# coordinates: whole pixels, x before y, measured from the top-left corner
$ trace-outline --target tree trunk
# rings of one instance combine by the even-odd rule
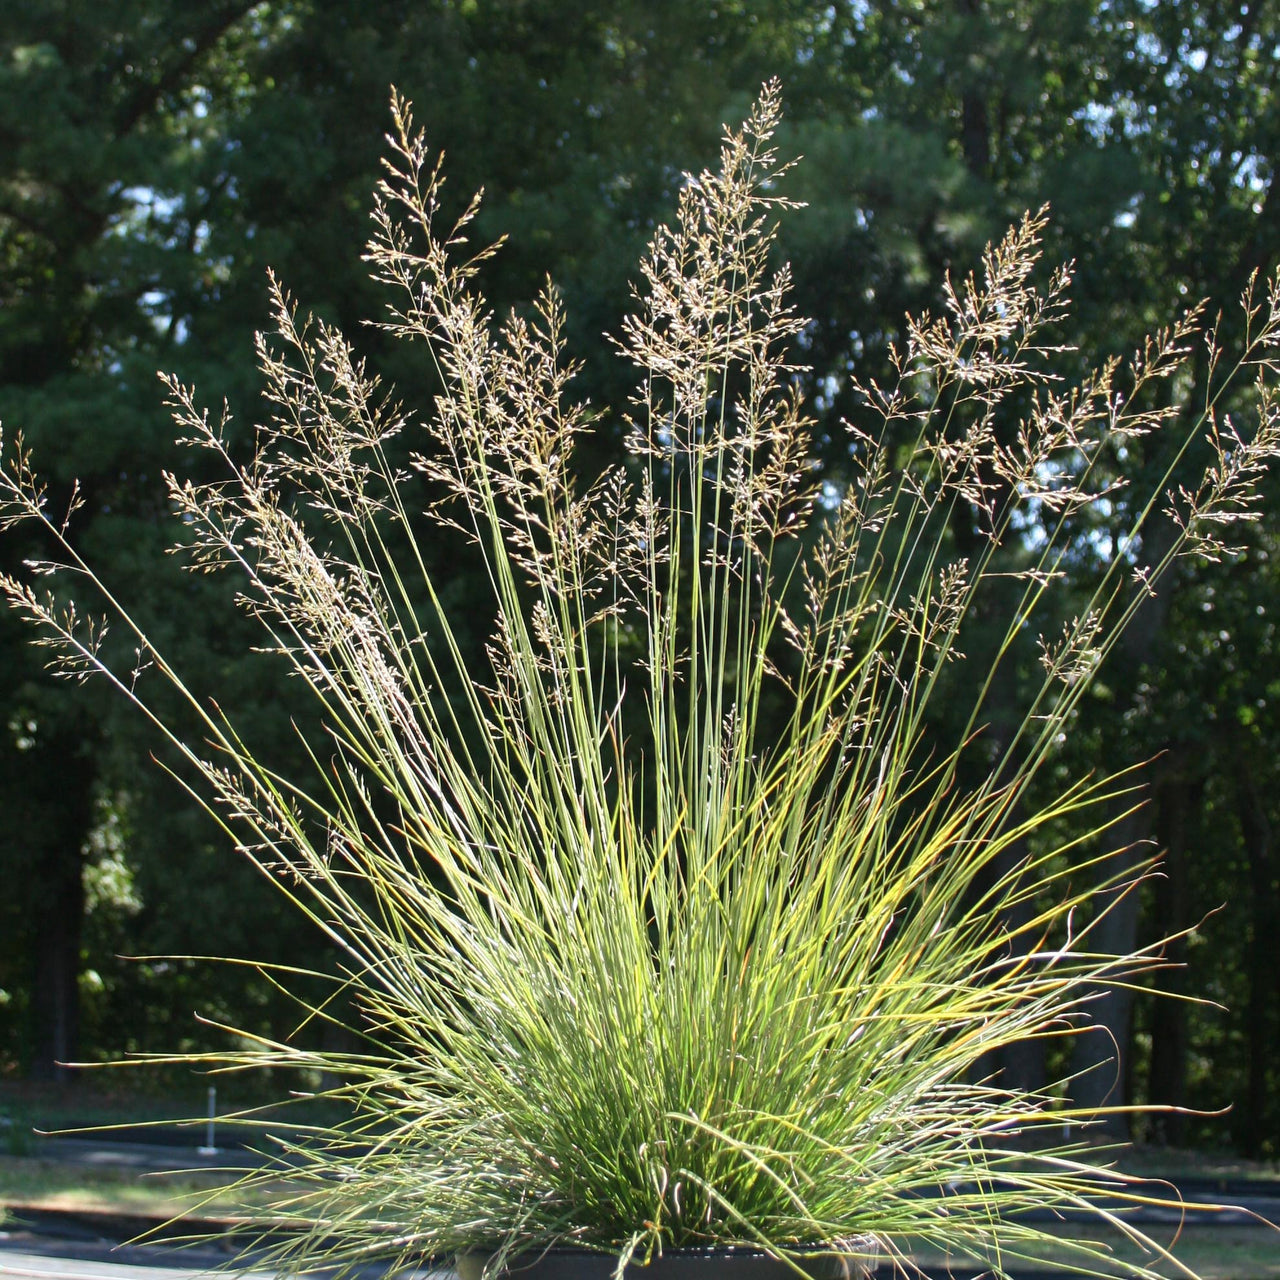
[[[1163,951],[1168,967],[1157,972],[1151,1026],[1151,1057],[1148,1070],[1148,1102],[1157,1105],[1183,1109],[1186,1105],[1188,1044],[1187,1007],[1181,996],[1185,994],[1186,939],[1171,937],[1195,924],[1190,915],[1187,857],[1190,825],[1203,798],[1204,780],[1188,777],[1183,761],[1169,758],[1155,796],[1157,835],[1163,850],[1154,892],[1152,929],[1156,938],[1172,938]],[[1151,1116],[1151,1139],[1165,1145],[1180,1146],[1185,1140],[1185,1116],[1179,1110]]]
[[[1070,1105],[1090,1115],[1128,1102],[1127,1078],[1133,1002],[1132,992],[1124,987],[1099,988],[1088,1006],[1089,1022],[1076,1034],[1072,1050]],[[1140,897],[1134,889],[1116,889],[1097,896],[1095,910],[1101,917],[1089,935],[1087,945],[1091,951],[1109,954],[1125,954],[1135,949]],[[1106,865],[1105,872],[1132,880],[1150,851],[1149,818],[1143,809],[1117,820],[1106,834],[1116,850]],[[1128,1117],[1122,1113],[1098,1116],[1098,1131],[1117,1140],[1129,1139]],[[1132,804],[1132,795],[1121,803]]]
[[[991,172],[991,128],[988,101],[989,85],[966,80],[962,87],[961,98],[961,145],[966,167],[973,177],[982,180],[990,179]],[[981,0],[957,0],[957,8],[966,19],[975,20],[982,16]],[[974,49],[969,56],[971,66],[967,71],[969,76],[975,76],[981,54]]]
[[[1099,988],[1089,1008],[1089,1022],[1074,1039],[1069,1094],[1070,1104],[1089,1115],[1109,1106],[1127,1105],[1130,1100],[1130,1058],[1133,994],[1125,987]],[[1175,570],[1169,570],[1153,595],[1136,611],[1111,662],[1108,680],[1118,688],[1138,689],[1143,670],[1155,654],[1167,617],[1176,580]],[[1100,871],[1129,884],[1158,843],[1150,804],[1134,808],[1137,798],[1131,794],[1116,801],[1118,820],[1107,830],[1106,839],[1116,851]],[[1118,956],[1132,952],[1137,946],[1140,905],[1138,892],[1120,889],[1098,895],[1094,916],[1102,916],[1088,938],[1091,950]],[[1160,563],[1176,533],[1169,521],[1154,522],[1146,537],[1146,562],[1149,567]],[[1126,1141],[1130,1135],[1128,1115],[1123,1113],[1098,1116],[1098,1131],[1111,1139]]]
[[[76,1060],[79,1031],[79,976],[84,897],[81,857],[51,850],[42,862],[41,910],[38,914],[32,990],[32,1006],[35,1031],[31,1075],[36,1080],[63,1080],[68,1075],[65,1064]]]
[[[985,1054],[978,1062],[974,1072],[975,1079],[984,1081],[995,1087],[1015,1091],[1036,1092],[1042,1090],[1047,1082],[1044,1042],[1038,1039],[1026,1039]],[[1017,938],[1016,948],[1022,953],[1026,952],[1029,940],[1025,935],[1016,933],[1030,919],[1033,907],[1032,902],[1022,902],[1002,912],[1001,925]],[[1026,842],[1020,839],[1002,852],[990,869],[990,880],[994,882],[1010,873],[1027,854]]]
[[[984,1054],[975,1066],[974,1077],[1013,1092],[1039,1092],[1048,1083],[1044,1040],[1028,1038]],[[984,738],[1003,761],[1007,773],[1013,773],[1013,762],[1006,758],[1022,716],[1013,664],[1006,660],[995,671],[983,709],[987,721]],[[1010,940],[1006,945],[1008,956],[1025,956],[1038,940],[1025,930],[1036,909],[1032,900],[1023,900],[1001,908],[998,928]],[[1025,839],[1018,838],[1002,850],[987,869],[980,887],[985,891],[1013,873],[1030,855]],[[957,531],[957,542],[973,545],[976,536],[974,527],[965,523]],[[1014,826],[1026,816],[1020,800],[1008,815],[1008,826]],[[997,616],[1004,616],[1004,605],[996,605]]]
[[[25,806],[33,819],[26,834],[35,845],[32,861],[36,882],[28,887],[34,937],[31,985],[31,1041],[30,1076],[40,1080],[64,1080],[69,1074],[65,1065],[77,1057],[80,1014],[79,981],[84,910],[83,850],[91,823],[95,766],[79,717],[70,724],[37,739],[27,778],[28,790]]]
[[[1280,967],[1276,962],[1276,940],[1280,935],[1280,861],[1276,855],[1271,823],[1248,761],[1242,751],[1237,762],[1237,798],[1238,814],[1249,864],[1252,926],[1248,950],[1249,992],[1246,1019],[1248,1070],[1245,1108],[1234,1118],[1238,1141],[1247,1155],[1258,1156],[1260,1139],[1269,1127],[1263,1122],[1273,1104],[1268,1086],[1276,1052],[1280,1049],[1271,1030],[1272,1009],[1280,1008]]]

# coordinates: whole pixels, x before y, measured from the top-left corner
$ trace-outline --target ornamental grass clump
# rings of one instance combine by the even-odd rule
[[[641,1263],[677,1246],[737,1245],[795,1258],[802,1249],[903,1252],[922,1243],[1002,1273],[1055,1237],[1028,1209],[1093,1210],[1152,1252],[1122,1271],[1151,1278],[1164,1253],[1124,1213],[1159,1194],[1089,1163],[1060,1092],[1004,1089],[985,1066],[1006,1045],[1075,1035],[1097,993],[1159,963],[1159,947],[1113,956],[1092,945],[1098,903],[1134,886],[1113,876],[1106,826],[1135,799],[1132,778],[1050,778],[1092,675],[1176,557],[1226,555],[1234,523],[1254,518],[1257,480],[1280,444],[1272,377],[1280,328],[1280,293],[1248,294],[1242,358],[1227,369],[1210,330],[1212,386],[1196,413],[1177,394],[1202,330],[1195,315],[1155,335],[1134,358],[1088,371],[1050,336],[1066,305],[1068,271],[1037,279],[1042,216],[1029,216],[984,256],[979,274],[946,287],[944,312],[912,321],[893,384],[863,386],[864,414],[847,428],[851,474],[823,480],[791,355],[805,329],[773,253],[784,169],[772,147],[780,94],[768,85],[741,130],[726,132],[719,169],[686,180],[673,225],[654,235],[617,348],[637,371],[622,463],[585,477],[575,462],[600,415],[576,399],[560,300],[549,285],[526,316],[491,317],[465,235],[477,204],[442,228],[439,171],[399,97],[367,260],[392,299],[381,327],[422,350],[442,388],[420,418],[395,405],[335,328],[303,316],[273,281],[275,332],[257,343],[271,410],[246,461],[188,386],[166,380],[181,436],[226,472],[210,484],[168,478],[181,549],[197,570],[232,570],[270,649],[306,684],[324,714],[308,777],[278,776],[238,735],[234,711],[185,694],[204,740],[176,733],[157,712],[153,684],[188,687],[77,552],[18,441],[4,477],[4,520],[40,523],[59,550],[35,568],[55,576],[48,594],[11,577],[2,586],[68,676],[104,675],[167,736],[182,778],[235,842],[342,951],[337,983],[361,1047],[347,1054],[258,1041],[213,1065],[322,1067],[355,1119],[288,1145],[292,1193],[274,1213],[301,1225],[281,1254],[333,1264],[577,1244]],[[423,550],[443,536],[464,541],[491,595],[492,632],[482,655],[467,645]],[[989,750],[987,708],[1018,638],[1039,634],[1043,667],[1016,728]],[[1129,513],[1084,601],[1063,614],[1067,574],[1089,512]],[[138,652],[136,670],[115,673],[71,588],[96,591]],[[1166,477],[1142,497],[1125,488],[1123,458],[1168,455]],[[1237,430],[1217,406],[1254,374],[1251,430]],[[1081,1237],[1058,1245],[1083,1273],[1108,1265],[1106,1248]],[[975,676],[962,654],[980,617],[984,662]],[[1138,554],[1155,520],[1172,530],[1154,560]],[[951,532],[962,518],[982,534],[962,557]],[[1199,481],[1182,478],[1197,450],[1209,458]]]

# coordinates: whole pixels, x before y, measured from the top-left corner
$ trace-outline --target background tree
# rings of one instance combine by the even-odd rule
[[[626,309],[628,274],[651,227],[669,211],[682,169],[710,156],[721,120],[739,115],[766,75],[784,77],[789,148],[805,155],[792,187],[810,206],[783,229],[809,325],[801,341],[829,479],[838,485],[848,465],[837,420],[858,413],[850,375],[881,377],[907,311],[936,306],[943,272],[969,269],[981,245],[1029,207],[1053,207],[1051,258],[1076,258],[1073,326],[1061,336],[1096,357],[1130,349],[1142,333],[1205,294],[1229,305],[1253,269],[1280,259],[1274,180],[1277,5],[1206,0],[896,0],[565,3],[561,0],[32,1],[0,20],[0,415],[25,429],[66,497],[77,476],[89,506],[83,534],[146,599],[157,627],[175,631],[209,690],[260,705],[262,735],[289,752],[288,690],[244,652],[244,632],[213,584],[178,576],[158,553],[166,518],[158,479],[171,454],[154,368],[225,391],[240,423],[256,409],[248,333],[265,322],[264,272],[270,264],[305,305],[352,331],[380,306],[358,263],[392,81],[409,96],[447,158],[453,199],[488,188],[476,241],[511,235],[486,282],[499,311],[530,296],[548,270],[563,290],[592,400],[617,403],[625,371],[597,339]],[[1122,837],[1167,845],[1168,875],[1145,902],[1108,916],[1118,946],[1222,907],[1188,943],[1188,957],[1221,948],[1215,964],[1159,974],[1157,982],[1224,997],[1232,1012],[1101,1002],[1098,1013],[1126,1054],[1117,1068],[1108,1036],[1079,1038],[1082,1103],[1114,1083],[1159,1100],[1238,1105],[1237,1140],[1275,1150],[1280,1119],[1265,1108],[1280,1040],[1280,1003],[1262,951],[1276,910],[1274,691],[1266,680],[1275,503],[1245,556],[1217,575],[1179,579],[1162,592],[1082,714],[1099,765],[1152,756],[1147,809],[1127,820]],[[114,950],[154,952],[198,949],[302,955],[315,944],[275,929],[272,903],[143,760],[153,744],[114,708],[53,685],[0,623],[5,811],[0,863],[15,891],[0,906],[0,1052],[43,1072],[71,1051],[80,987],[88,994],[85,1053],[119,1052],[107,1029],[129,1025],[129,1045],[195,1006],[257,1001],[265,1023],[281,1015],[244,977],[114,965]],[[366,330],[366,350],[410,405],[430,398],[431,377]],[[1078,573],[1115,551],[1114,528],[1080,529]],[[992,702],[992,742],[1020,692],[1016,671]],[[1165,1140],[1226,1140],[1220,1121],[1184,1131],[1172,1120]],[[1029,1080],[1046,1069],[1034,1052],[993,1066]],[[599,423],[599,463],[617,452],[619,423]],[[457,607],[472,608],[465,574],[457,577]]]
[[[206,127],[191,97],[193,83],[215,65],[230,32],[253,11],[251,3],[195,5],[120,3],[91,6],[38,5],[7,8],[0,33],[0,143],[6,161],[0,187],[0,407],[7,424],[22,423],[32,444],[52,459],[53,502],[69,502],[75,476],[93,518],[83,536],[159,601],[168,572],[156,549],[159,469],[170,455],[168,427],[150,386],[151,368],[182,337],[164,300],[198,282],[207,266],[198,212],[206,198],[193,164]],[[10,885],[0,985],[10,994],[8,1050],[20,1047],[32,1073],[48,1077],[76,1055],[83,954],[84,871],[98,806],[114,767],[113,712],[51,683],[6,630],[3,681],[7,799],[21,820],[6,823],[0,853]],[[24,548],[6,543],[4,555],[22,555]]]

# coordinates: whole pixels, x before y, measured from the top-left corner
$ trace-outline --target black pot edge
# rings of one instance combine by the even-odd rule
[[[761,1249],[743,1246],[711,1245],[664,1249],[647,1264],[629,1263],[624,1273],[626,1280],[721,1280],[795,1280],[795,1273],[790,1264]],[[560,1245],[514,1254],[501,1274],[504,1280],[611,1280],[619,1254],[599,1248]],[[874,1272],[881,1252],[874,1238],[857,1238],[865,1249],[845,1252],[828,1248],[797,1249],[792,1257],[817,1280],[861,1280]],[[489,1250],[460,1251],[454,1260],[460,1280],[480,1280],[485,1265],[493,1255]]]

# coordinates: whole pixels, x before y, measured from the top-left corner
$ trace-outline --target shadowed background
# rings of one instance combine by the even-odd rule
[[[790,190],[809,204],[782,228],[808,327],[800,350],[833,484],[847,465],[838,419],[854,413],[847,375],[880,376],[907,309],[935,306],[945,270],[968,271],[986,240],[1047,199],[1054,215],[1048,257],[1078,260],[1069,340],[1098,362],[1206,294],[1229,308],[1253,269],[1280,261],[1274,181],[1280,5],[1189,0],[905,0],[577,3],[547,0],[204,3],[199,0],[32,0],[0,14],[0,414],[8,431],[21,425],[63,502],[77,476],[87,499],[78,534],[162,642],[220,703],[253,709],[252,731],[287,760],[306,704],[250,651],[253,628],[230,607],[228,583],[184,576],[162,552],[170,534],[161,470],[179,464],[154,371],[160,366],[229,399],[246,441],[258,394],[249,335],[267,321],[266,266],[273,266],[306,307],[343,326],[411,405],[432,394],[428,374],[359,323],[379,306],[359,261],[393,82],[448,157],[449,190],[459,209],[476,186],[487,188],[476,241],[511,235],[485,280],[498,311],[530,297],[548,271],[566,295],[572,347],[587,359],[584,389],[595,404],[621,403],[628,372],[598,339],[627,309],[627,278],[654,224],[670,215],[681,171],[712,159],[721,121],[740,116],[765,77],[782,76],[788,114],[782,149],[806,156]],[[1202,1005],[1112,995],[1096,1009],[1108,1032],[1078,1038],[1076,1068],[1120,1056],[1085,1079],[1097,1092],[1231,1113],[1149,1119],[1140,1139],[1274,1156],[1280,1146],[1280,862],[1271,833],[1280,813],[1275,645],[1277,501],[1274,491],[1241,559],[1170,580],[1147,608],[1082,709],[1066,773],[1148,759],[1146,807],[1124,820],[1121,839],[1165,848],[1165,871],[1141,900],[1107,918],[1116,951],[1201,923],[1153,982],[1216,1002]],[[324,966],[323,949],[148,759],[158,746],[108,693],[57,685],[7,617],[0,628],[0,1070],[6,1083],[66,1075],[56,1063],[218,1042],[193,1013],[282,1034],[292,1013],[253,969],[119,956],[218,954]],[[1025,1086],[1064,1069],[1030,1048],[992,1065]],[[1079,532],[1081,571],[1114,545],[1105,520]],[[598,430],[599,466],[621,451],[621,422],[606,417]],[[1002,705],[1016,724],[1017,678],[993,697],[993,742]],[[464,619],[475,593],[460,565],[449,590]],[[0,546],[7,568],[24,553],[12,537]]]

